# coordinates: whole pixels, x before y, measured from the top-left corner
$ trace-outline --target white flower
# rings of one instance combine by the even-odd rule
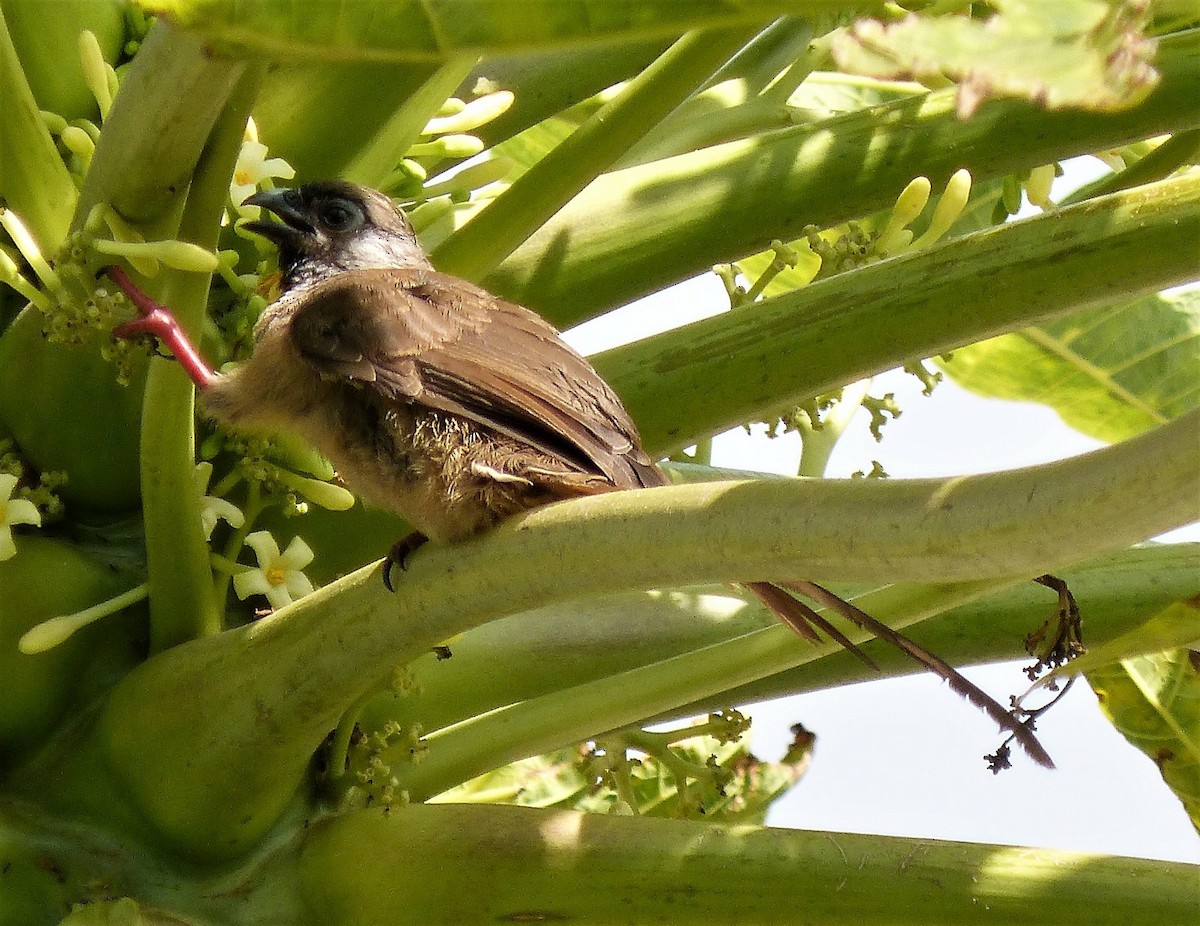
[[[268,531],[258,531],[247,535],[246,542],[255,552],[258,562],[257,567],[236,574],[233,578],[234,589],[240,599],[256,594],[265,595],[276,610],[313,591],[313,585],[301,570],[313,560],[314,554],[310,547],[298,536],[292,540],[286,550],[281,554],[277,543]]]
[[[295,177],[294,168],[281,158],[266,158],[267,146],[255,140],[247,139],[242,144],[237,160],[230,188],[231,201],[238,207],[239,213],[248,214],[256,211],[258,207],[242,207],[243,201],[255,192],[263,181],[270,179],[280,179],[289,180]]]
[[[13,499],[12,495],[18,483],[18,478],[10,474],[0,474],[0,561],[6,560],[14,556],[17,551],[12,536],[11,526],[22,524],[41,525],[41,516],[35,505],[26,499]]]
[[[225,499],[205,494],[214,468],[207,461],[196,464],[194,475],[194,483],[197,492],[201,497],[201,521],[205,539],[209,540],[218,520],[223,519],[234,528],[240,528],[244,523],[244,516],[240,509]]]

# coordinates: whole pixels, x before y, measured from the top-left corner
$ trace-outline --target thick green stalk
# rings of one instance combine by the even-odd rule
[[[472,630],[451,642],[454,658],[443,662],[430,653],[409,665],[421,695],[397,699],[385,694],[362,713],[368,729],[375,730],[391,719],[406,727],[418,722],[428,734],[492,710],[659,661],[771,626],[777,620],[745,593],[730,587],[694,587],[669,593],[630,593],[569,602],[506,618]],[[1076,596],[1084,615],[1086,643],[1091,649],[1137,628],[1168,604],[1200,593],[1200,543],[1138,547],[1059,573]],[[1023,639],[1053,613],[1057,598],[1041,585],[1028,581],[908,627],[905,633],[955,666],[1026,657]],[[881,668],[877,673],[848,652],[837,651],[730,691],[728,683],[720,694],[672,711],[673,715],[695,714],[733,703],[746,703],[853,682],[910,674],[920,670],[913,660],[889,645],[868,641],[862,647]],[[862,593],[855,586],[834,587],[844,598]]]
[[[617,97],[607,103],[502,194],[435,250],[431,258],[442,271],[477,279],[486,275],[591,181],[605,170],[699,87],[725,60],[755,34],[756,28],[735,28],[717,32],[709,31],[688,33],[630,82]]]
[[[38,105],[28,84],[1,9],[0,10],[0,116],[0,200],[20,216],[43,251],[48,255],[61,243],[67,232],[78,195],[72,179],[40,114]]]
[[[1194,128],[1200,123],[1200,30],[1162,40],[1157,64],[1163,76],[1158,88],[1137,107],[1113,115],[1071,110],[1048,111],[1019,100],[993,101],[967,122],[957,118],[953,88],[608,174],[595,181],[534,235],[484,281],[492,291],[540,310],[561,328],[709,269],[713,264],[767,249],[772,239],[795,239],[806,225],[831,226],[885,209],[914,176],[925,175],[938,187],[956,170],[965,166],[979,182],[1079,154],[1110,148],[1151,136]]]
[[[797,111],[787,105],[788,97],[810,72],[818,57],[809,50],[814,33],[812,24],[797,18],[781,18],[759,34],[710,78],[705,87],[662,121],[616,163],[615,167],[625,168],[758,134],[791,127],[797,122]]]
[[[476,61],[475,55],[454,57],[438,68],[412,92],[405,96],[401,105],[397,107],[369,139],[356,146],[351,157],[337,173],[346,179],[371,186],[379,186],[396,167],[405,151],[420,138],[421,131],[467,74]],[[321,106],[328,106],[328,101],[320,98]],[[330,146],[322,144],[322,150],[328,150]]]
[[[417,0],[347,3],[342,0],[294,0],[261,5],[232,0],[142,0],[142,6],[202,35],[213,44],[282,60],[437,62],[461,53],[496,55],[673,37],[695,29],[735,28],[768,22],[780,15],[871,9],[883,5],[875,0],[740,0],[736,3],[689,2],[596,4],[593,0],[493,0],[481,6],[476,0],[442,0],[435,4]]]
[[[221,630],[220,615],[213,597],[207,545],[201,531],[200,498],[194,486],[195,454],[195,392],[192,382],[177,362],[154,358],[148,375],[142,417],[141,458],[143,512],[151,588],[151,651],[158,652],[185,641]],[[212,251],[216,246],[224,208],[229,196],[229,185],[261,74],[261,68],[244,72],[206,145],[189,188],[177,237]],[[161,295],[186,331],[197,339],[206,314],[210,275],[172,271]]]
[[[1200,899],[1196,866],[1071,852],[660,819],[642,819],[527,808],[442,805],[407,808],[389,817],[377,812],[360,812],[321,823],[309,834],[301,862],[302,890],[314,923],[323,926],[373,926],[380,923],[586,922],[642,924],[806,924],[810,926],[927,926],[931,924],[1037,926],[1050,922],[1063,926],[1147,926],[1191,922]]]
[[[220,855],[242,852],[274,824],[294,794],[313,751],[349,705],[375,680],[445,639],[497,617],[576,597],[670,584],[796,576],[829,580],[954,582],[1033,575],[1111,551],[1200,517],[1192,453],[1199,412],[1140,437],[1083,457],[1025,470],[956,479],[885,482],[777,480],[688,485],[619,493],[550,506],[522,515],[476,541],[424,551],[411,563],[396,597],[383,590],[376,563],[248,627],[172,648],[144,664],[113,691],[98,729],[98,745],[136,807],[171,841],[193,852]]]
[[[429,752],[417,763],[410,762],[406,749],[386,748],[381,754],[412,801],[423,801],[490,770],[527,757],[549,752],[675,709],[682,704],[723,697],[724,691],[810,662],[832,653],[838,646],[830,640],[814,647],[777,621],[772,625],[730,640],[571,687],[563,687],[542,696],[495,709],[426,737]],[[896,629],[982,597],[1020,580],[1007,578],[939,586],[889,587],[856,599],[855,604]],[[856,628],[845,627],[850,640],[860,643],[869,637]]]
[[[293,59],[269,70],[253,113],[261,141],[270,147],[272,155],[286,159],[296,170],[295,184],[342,175],[376,187],[394,169],[409,145],[459,81],[449,79],[452,72],[462,73],[461,58],[446,63],[388,64],[362,62],[336,63]]]
[[[1060,206],[1066,206],[1088,199],[1164,179],[1185,165],[1195,164],[1200,156],[1200,128],[1177,133],[1140,160],[1125,169],[1106,176],[1077,190],[1061,201]]]
[[[596,368],[621,395],[652,454],[673,452],[697,439],[920,357],[930,356],[1047,318],[1188,282],[1200,275],[1200,252],[1180,243],[1200,240],[1200,177],[1189,175],[1093,200],[1063,210],[954,239],[928,250],[866,266],[742,310],[714,317],[593,357]]]
[[[1152,926],[1187,922],[1197,902],[1196,866],[1053,850],[654,818],[639,818],[501,806],[451,805],[411,806],[390,814],[362,810],[318,821],[282,845],[221,872],[180,865],[138,845],[81,825],[30,814],[30,808],[0,803],[0,850],[5,860],[5,890],[0,900],[0,923],[9,926],[56,923],[61,913],[83,899],[133,897],[120,917],[114,907],[83,907],[80,922],[262,926],[372,926],[407,923],[454,926],[490,922],[580,922],[644,924],[775,924],[927,926],[939,924],[1036,926],[1049,921],[1064,926]]]
[[[1096,648],[1123,634],[1136,630],[1170,603],[1200,595],[1200,544],[1147,545],[1078,569],[1057,570],[1077,595],[1084,621],[1084,644]],[[1056,613],[1056,597],[1042,586],[1029,582],[1005,590],[1000,595],[964,606],[906,631],[914,640],[957,666],[1003,659],[1026,659],[1023,638]],[[734,703],[749,703],[798,692],[816,690],[888,676],[912,673],[916,666],[906,655],[885,644],[870,641],[862,647],[881,668],[877,674],[848,652],[835,652],[824,658],[723,693],[721,700],[709,699],[682,706],[671,714],[682,717]]]
[[[512,137],[525,129],[639,73],[659,56],[670,43],[662,38],[648,41],[618,43],[572,49],[554,54],[544,52],[501,57],[489,57],[479,63],[463,83],[457,95],[464,98],[470,95],[481,78],[498,88],[514,91],[514,103],[507,111],[471,132],[490,147]]]
[[[81,226],[96,203],[111,204],[122,216],[136,223],[154,223],[182,200],[206,141],[245,68],[243,63],[214,57],[201,43],[160,21],[147,36],[118,93],[93,157],[73,225]]]

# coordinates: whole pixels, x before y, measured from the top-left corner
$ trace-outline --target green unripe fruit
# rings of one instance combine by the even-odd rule
[[[136,509],[140,497],[138,452],[144,363],[139,363],[132,383],[128,387],[117,384],[115,367],[103,359],[94,344],[72,345],[48,343],[42,335],[42,315],[27,308],[0,337],[0,429],[12,434],[25,458],[39,470],[65,471],[69,479],[61,493],[65,501],[99,511],[114,512]]]
[[[99,114],[97,103],[85,80],[82,64],[77,51],[80,31],[87,29],[95,35],[103,58],[111,65],[118,59],[124,40],[124,0],[0,0],[0,5],[28,82],[40,108],[57,114],[68,120],[80,118],[95,119]]]
[[[84,629],[52,649],[36,655],[23,655],[16,643],[28,629],[49,618],[81,610],[126,590],[130,580],[114,573],[105,566],[83,555],[72,545],[32,533],[16,537],[18,554],[0,563],[0,759],[15,745],[40,737],[59,719],[69,700],[86,661],[96,650],[97,636],[106,632],[103,624]]]

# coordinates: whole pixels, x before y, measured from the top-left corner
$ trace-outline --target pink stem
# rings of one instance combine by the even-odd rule
[[[155,336],[172,352],[182,367],[198,388],[202,390],[208,387],[217,375],[206,363],[191,342],[169,309],[151,299],[136,286],[122,267],[110,266],[104,270],[123,292],[132,300],[142,317],[114,328],[113,335],[119,338],[132,338],[147,334]]]

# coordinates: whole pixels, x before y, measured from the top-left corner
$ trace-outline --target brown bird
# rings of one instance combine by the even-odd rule
[[[254,221],[243,226],[278,245],[282,294],[258,319],[253,357],[228,373],[216,374],[205,365],[168,312],[138,291],[118,267],[111,275],[136,303],[143,317],[116,330],[119,336],[157,334],[172,350],[200,388],[203,405],[214,418],[236,429],[296,431],[332,461],[342,478],[370,504],[401,514],[417,531],[394,546],[383,575],[390,589],[390,568],[427,540],[448,544],[476,535],[515,513],[559,500],[604,492],[665,485],[669,479],[643,449],[635,426],[616,394],[552,326],[536,314],[433,268],[402,211],[382,193],[342,181],[323,181],[298,188],[258,193],[245,201],[271,211],[280,221]],[[778,617],[804,637],[819,642],[816,627],[874,667],[874,663],[828,621],[784,589],[804,594],[904,650],[993,717],[1040,765],[1053,765],[1029,728],[941,660],[818,585],[802,582],[777,584],[755,581],[743,583]]]

